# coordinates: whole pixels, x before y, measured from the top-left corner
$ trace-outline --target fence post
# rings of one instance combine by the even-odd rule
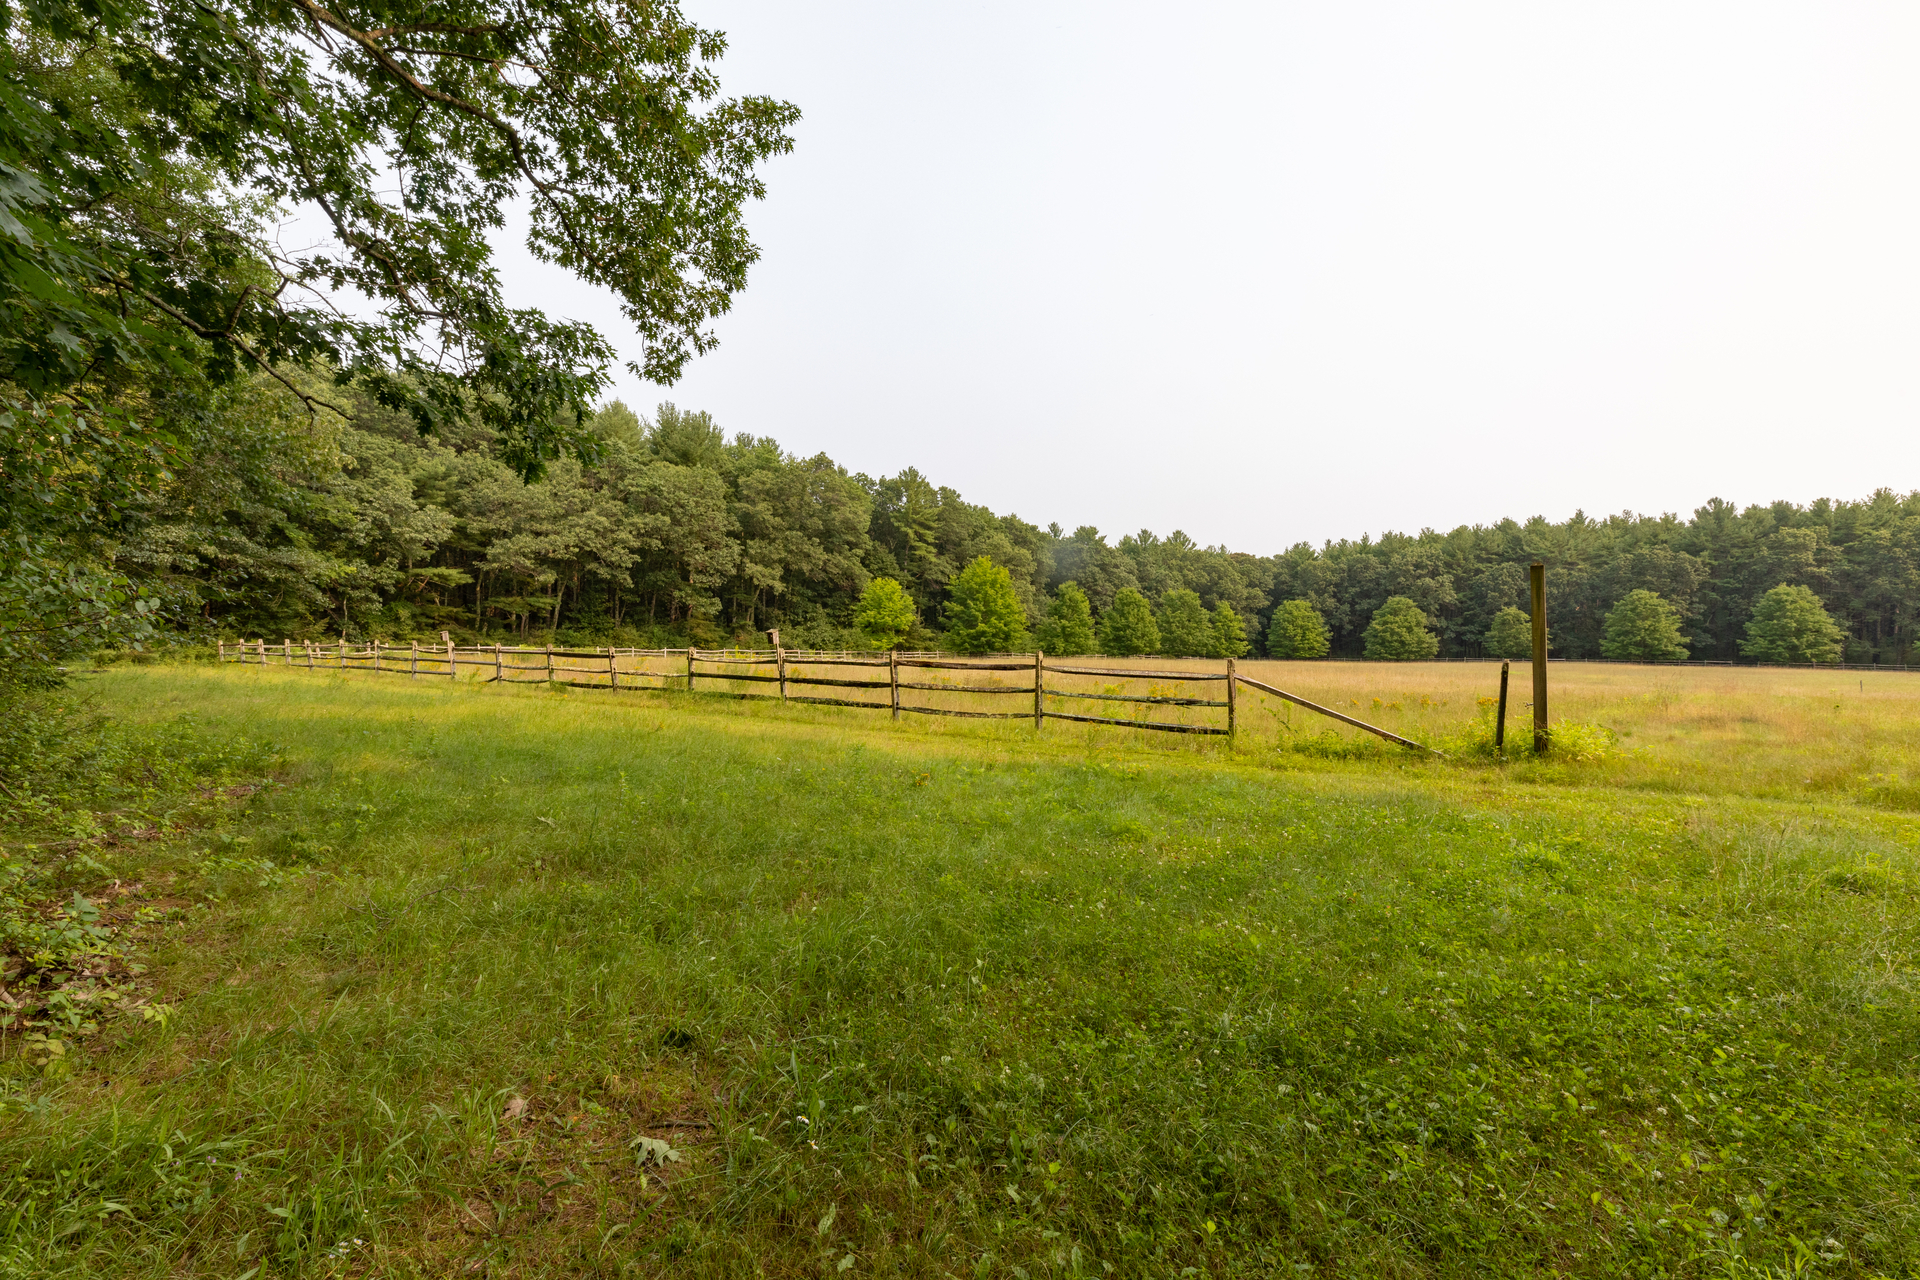
[[[1533,734],[1535,754],[1545,754],[1549,737],[1547,663],[1548,633],[1546,613],[1546,594],[1543,562],[1533,562],[1530,567],[1530,579],[1532,611]]]
[[[448,632],[444,631],[440,633],[442,640],[446,647],[449,670],[449,678],[457,680],[457,667],[455,646]]]
[[[501,650],[501,646],[497,641],[494,647],[495,653],[495,660],[496,674],[493,682],[502,682],[503,676]]]
[[[1503,661],[1501,669],[1494,745],[1498,756],[1504,757],[1504,729],[1508,703],[1510,662]]]
[[[289,667],[293,666],[292,659],[292,654],[290,638],[283,638],[283,652],[284,664]]]
[[[788,697],[786,666],[784,651],[781,642],[778,628],[770,630],[769,634],[775,648],[777,671],[781,699],[784,705]]]
[[[419,646],[416,638],[410,641],[410,657],[409,672],[410,678],[417,678],[418,672]]]
[[[218,662],[225,663],[224,640],[217,640],[218,652]]]
[[[1227,688],[1228,735],[1231,743],[1235,735],[1237,726],[1237,711],[1236,692],[1237,678],[1234,659],[1228,658],[1226,662],[1227,678],[1226,682]]]
[[[694,689],[695,671],[694,667],[695,659],[695,650],[690,644],[686,651],[686,671],[687,691],[691,693]]]
[[[554,679],[553,646],[550,640],[545,647],[546,653],[546,679],[550,684]]]
[[[609,675],[610,688],[617,689],[617,652],[616,647],[610,645],[608,651]]]
[[[1037,649],[1034,654],[1034,673],[1033,702],[1034,726],[1037,733],[1041,728],[1044,716],[1043,701],[1043,681],[1044,659],[1043,651]]]
[[[897,655],[897,650],[888,650],[889,663],[891,718],[897,721],[900,715],[900,702],[898,676]]]
[[[309,639],[305,639],[303,643],[305,647],[307,662],[307,666],[309,670],[313,670],[315,666],[314,643]]]

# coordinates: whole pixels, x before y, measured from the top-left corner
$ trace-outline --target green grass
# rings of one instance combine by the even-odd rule
[[[116,715],[161,725],[190,710],[204,737],[280,743],[285,783],[175,853],[170,885],[139,846],[102,840],[92,856],[154,898],[219,895],[148,929],[147,998],[175,1006],[169,1022],[111,1021],[65,1077],[15,1055],[0,1154],[0,1274],[507,1276],[1909,1276],[1920,1274],[1916,819],[1863,806],[1513,781],[1492,767],[1332,760],[1099,732],[915,722],[664,695],[564,694],[337,676],[148,667],[107,672],[89,685]],[[647,1136],[684,1158],[643,1163]]]

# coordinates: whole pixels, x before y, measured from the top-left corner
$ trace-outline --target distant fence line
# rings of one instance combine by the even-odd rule
[[[769,649],[675,649],[458,646],[449,639],[439,646],[390,646],[376,640],[361,644],[303,641],[218,643],[219,660],[251,665],[340,670],[458,679],[462,667],[485,673],[486,683],[558,683],[579,688],[695,691],[701,679],[712,685],[777,684],[777,693],[714,690],[738,698],[886,710],[897,720],[903,713],[986,719],[1032,719],[1037,730],[1048,719],[1157,731],[1230,737],[1237,728],[1237,691],[1244,686],[1417,751],[1431,748],[1237,672],[1230,658],[1219,672],[1094,667],[1049,660],[1042,653],[985,655],[971,658],[926,651],[867,652]],[[1225,710],[1225,726],[1120,718],[1065,709],[1085,702]],[[1125,682],[1224,683],[1225,698],[1190,696],[1187,692],[1135,694],[1047,685],[1048,675]],[[927,706],[902,700],[902,691],[971,697],[1031,696],[1031,711],[995,711]],[[1031,684],[956,684],[902,679],[902,672],[931,671],[1032,674]],[[887,691],[886,702],[790,693],[791,686]],[[811,668],[886,668],[885,679],[805,674]],[[668,671],[644,664],[674,663]],[[771,673],[739,670],[770,667]]]

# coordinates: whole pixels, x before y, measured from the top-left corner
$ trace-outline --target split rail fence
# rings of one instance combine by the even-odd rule
[[[1237,672],[1231,659],[1218,671],[1178,671],[1086,666],[1037,654],[970,657],[921,652],[860,653],[799,650],[576,648],[441,645],[435,646],[253,640],[218,647],[221,661],[314,670],[328,669],[458,680],[463,673],[489,682],[547,684],[610,690],[704,690],[733,697],[889,711],[896,721],[903,714],[1010,720],[1031,718],[1037,729],[1048,719],[1161,732],[1229,736],[1237,729],[1239,692],[1243,688],[1279,699],[1416,751],[1430,751],[1423,745]],[[1019,710],[980,710],[977,699],[1031,699]],[[835,690],[836,696],[794,690]]]

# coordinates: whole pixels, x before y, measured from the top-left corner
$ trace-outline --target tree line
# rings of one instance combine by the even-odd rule
[[[483,423],[424,437],[411,417],[364,395],[329,426],[259,379],[195,422],[205,438],[116,553],[123,571],[150,579],[203,625],[242,635],[416,636],[447,630],[465,639],[656,644],[758,643],[776,626],[790,647],[909,646],[1219,656],[1523,657],[1529,636],[1527,564],[1546,563],[1553,653],[1567,657],[1782,657],[1750,634],[1783,586],[1822,617],[1795,659],[1905,662],[1911,655],[1920,546],[1920,494],[1738,508],[1714,499],[1683,520],[1673,515],[1513,521],[1295,546],[1267,557],[1198,544],[1184,533],[1107,535],[997,514],[912,469],[876,480],[820,455],[796,457],[765,436],[726,433],[709,415],[664,404],[648,419],[615,401],[577,423],[594,442],[588,458],[560,457],[530,480],[502,460]]]

